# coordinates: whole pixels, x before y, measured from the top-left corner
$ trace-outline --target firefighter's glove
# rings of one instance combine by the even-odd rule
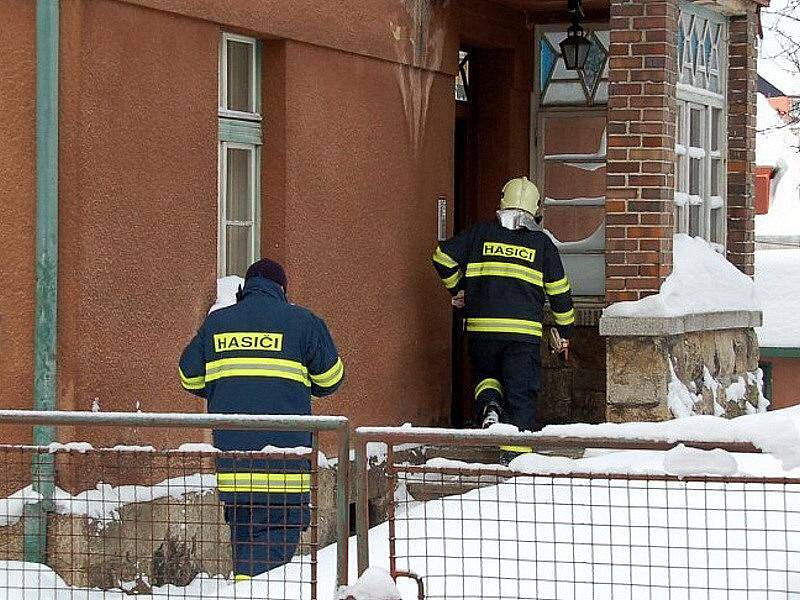
[[[464,308],[465,304],[465,294],[464,290],[460,290],[458,293],[451,298],[451,302],[452,306],[459,309]]]

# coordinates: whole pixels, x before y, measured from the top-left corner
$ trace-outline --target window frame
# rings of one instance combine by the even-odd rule
[[[721,26],[719,35],[718,74],[720,94],[678,81],[676,88],[675,171],[674,211],[676,232],[691,234],[691,207],[690,178],[692,154],[697,155],[702,149],[700,176],[700,195],[702,199],[697,235],[712,244],[718,252],[724,252],[727,241],[727,136],[728,118],[727,105],[729,30],[728,20],[722,15],[681,2],[681,11],[689,11],[693,14]],[[691,146],[691,113],[692,109],[700,109],[702,113],[701,124],[701,148]],[[713,161],[720,163],[716,184],[718,194],[712,194]],[[714,120],[718,115],[717,148],[713,149]],[[715,223],[713,217],[715,209],[723,216]]]
[[[227,257],[227,230],[229,225],[241,223],[227,220],[227,201],[228,149],[244,149],[250,153],[249,168],[250,175],[249,196],[249,208],[251,233],[247,259],[251,264],[260,256],[261,240],[261,152],[262,145],[261,68],[262,59],[261,43],[258,39],[229,32],[224,31],[220,33],[219,63],[218,130],[217,250],[217,276],[221,277],[236,274],[228,272]],[[251,44],[253,48],[253,63],[252,67],[253,87],[251,100],[254,112],[237,111],[226,109],[227,95],[227,45],[230,40]]]
[[[260,147],[254,144],[224,140],[219,142],[218,205],[218,272],[225,275],[230,275],[227,270],[227,229],[229,225],[238,226],[251,226],[251,232],[248,264],[254,262],[260,251]],[[227,218],[227,153],[229,149],[247,150],[250,154],[249,167],[251,175],[248,193],[249,197],[250,221],[232,221]]]
[[[260,82],[261,78],[261,56],[259,39],[229,32],[222,32],[219,46],[218,115],[222,117],[241,119],[260,122],[262,118],[260,110],[261,104]],[[228,108],[227,102],[228,58],[228,41],[247,44],[251,46],[253,59],[251,67],[251,78],[253,85],[250,95],[250,103],[254,111],[242,111]]]

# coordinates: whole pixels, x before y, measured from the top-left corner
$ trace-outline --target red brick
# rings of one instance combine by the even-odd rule
[[[626,205],[626,201],[622,200],[613,199],[608,199],[605,204],[606,212],[611,214],[616,213],[623,213],[627,211]]]
[[[626,288],[633,290],[659,290],[662,281],[659,277],[636,277],[632,278],[626,279]]]
[[[610,39],[611,43],[623,42],[628,43],[640,42],[643,37],[643,32],[635,30],[627,29],[622,30],[616,29],[612,29],[610,32]]]
[[[606,215],[606,221],[607,225],[635,225],[639,223],[640,215],[633,213],[614,213]]]
[[[629,185],[641,187],[645,187],[649,186],[653,187],[664,186],[666,183],[666,178],[662,175],[631,175],[628,179]]]
[[[639,146],[641,137],[634,136],[608,135],[608,147],[624,147]]]

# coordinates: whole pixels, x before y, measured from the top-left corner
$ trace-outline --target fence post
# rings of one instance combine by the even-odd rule
[[[358,574],[359,576],[369,567],[369,504],[367,446],[366,439],[356,434],[355,441],[356,476],[356,521]]]
[[[349,562],[350,510],[349,496],[350,488],[349,468],[350,456],[350,445],[349,424],[345,423],[339,432],[339,440],[336,489],[337,511],[337,587],[346,586],[349,582]]]

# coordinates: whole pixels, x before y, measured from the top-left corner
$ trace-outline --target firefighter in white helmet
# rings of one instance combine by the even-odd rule
[[[551,239],[542,229],[540,195],[535,185],[525,177],[508,180],[503,189],[496,220],[476,224],[455,237],[440,244],[433,255],[434,266],[451,296],[453,305],[465,308],[466,328],[475,387],[474,396],[478,415],[485,428],[499,421],[516,425],[520,430],[537,431],[536,404],[540,381],[540,343],[543,333],[542,318],[545,302],[549,300],[555,323],[553,350],[567,356],[574,317],[573,302],[558,250]],[[529,448],[504,448],[510,452],[528,452]]]

